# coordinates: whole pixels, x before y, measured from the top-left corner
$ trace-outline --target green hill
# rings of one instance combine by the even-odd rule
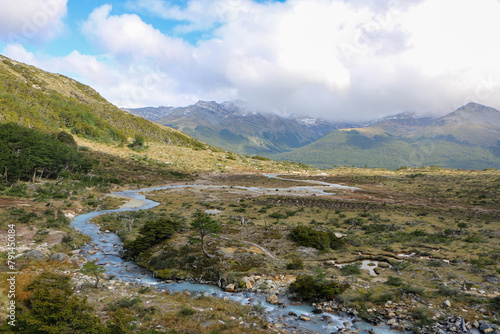
[[[335,130],[312,144],[292,151],[270,157],[277,159],[301,162],[322,168],[330,168],[337,166],[377,167],[395,169],[404,166],[428,166],[435,165],[449,168],[470,169],[500,168],[500,147],[485,147],[457,141],[453,136],[438,136],[431,138],[422,137],[414,139],[391,135],[387,133],[376,135],[370,138],[367,133],[354,130],[347,131]]]
[[[77,136],[99,142],[113,144],[126,144],[137,135],[143,135],[147,140],[182,146],[204,148],[204,144],[176,130],[161,126],[123,111],[108,102],[93,89],[76,81],[62,75],[45,72],[35,67],[20,63],[0,55],[0,122],[5,123],[11,122],[28,127],[33,127],[47,133],[56,133],[62,130],[68,131]]]

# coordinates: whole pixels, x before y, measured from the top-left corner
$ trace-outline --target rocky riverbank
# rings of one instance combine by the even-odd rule
[[[475,305],[470,308],[464,307],[456,307],[447,299],[441,304],[437,305],[427,302],[423,298],[410,293],[405,293],[399,300],[399,302],[387,301],[384,305],[366,309],[358,309],[351,307],[338,299],[312,304],[316,308],[312,313],[324,315],[315,317],[299,316],[292,313],[288,314],[301,321],[322,321],[328,323],[332,318],[323,314],[332,314],[332,316],[351,316],[353,321],[344,323],[345,328],[340,329],[339,332],[346,333],[359,333],[360,329],[354,329],[356,322],[363,320],[375,325],[397,331],[409,331],[427,334],[436,333],[440,334],[449,333],[468,333],[472,332],[488,334],[500,334],[498,325],[482,319],[491,317],[484,305]],[[292,275],[253,275],[242,278],[239,282],[225,285],[225,291],[235,293],[248,291],[265,294],[267,302],[285,307],[287,303],[291,303],[299,297],[289,293],[288,288],[290,284],[296,281],[296,277]],[[466,313],[475,314],[468,317]],[[274,328],[271,324],[268,328]]]

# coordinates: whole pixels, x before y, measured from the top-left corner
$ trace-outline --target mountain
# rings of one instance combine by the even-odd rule
[[[354,124],[337,123],[305,116],[282,116],[277,114],[251,111],[240,101],[232,101],[219,104],[213,101],[199,101],[195,104],[185,107],[169,107],[129,109],[124,109],[131,113],[179,130],[209,144],[242,154],[253,155],[265,155],[287,151],[307,145],[322,137],[334,129],[352,127]]]
[[[158,107],[154,107],[132,108],[120,108],[132,114],[149,120],[154,122],[169,114],[172,109],[174,109],[174,107],[168,107],[162,106]]]
[[[395,169],[404,166],[424,166],[437,165],[442,167],[471,169],[500,168],[500,114],[498,110],[475,103],[470,103],[443,117],[419,117],[414,114],[406,113],[388,117],[372,125],[362,128],[335,130],[313,143],[289,152],[270,156],[275,159],[296,161],[324,168],[350,165],[389,168]]]
[[[162,126],[123,111],[107,101],[91,88],[76,81],[62,75],[43,71],[35,67],[20,63],[0,55],[0,122],[10,122],[40,130],[47,133],[54,133],[64,130],[80,137],[103,143],[114,144],[126,144],[137,135],[141,135],[147,140],[176,145],[202,148],[204,144],[176,130]]]

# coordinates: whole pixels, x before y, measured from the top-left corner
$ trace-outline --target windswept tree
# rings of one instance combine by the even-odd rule
[[[84,274],[90,275],[94,276],[96,280],[95,284],[95,288],[98,288],[98,286],[100,279],[102,275],[105,271],[105,269],[94,262],[91,261],[86,263],[85,264],[80,271]]]
[[[196,231],[199,237],[192,237],[191,240],[197,242],[201,243],[201,247],[204,254],[209,258],[214,258],[215,256],[208,253],[205,248],[205,237],[215,234],[221,231],[221,227],[220,222],[213,220],[210,215],[200,211],[193,214],[193,219],[190,225],[193,230]]]

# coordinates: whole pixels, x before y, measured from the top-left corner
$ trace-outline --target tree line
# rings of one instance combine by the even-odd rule
[[[3,182],[8,183],[19,181],[28,181],[37,178],[50,178],[54,179],[60,176],[63,171],[71,172],[84,171],[89,171],[92,167],[92,163],[79,152],[77,145],[73,138],[70,134],[63,132],[53,135],[44,133],[12,123],[0,124],[0,171]]]

